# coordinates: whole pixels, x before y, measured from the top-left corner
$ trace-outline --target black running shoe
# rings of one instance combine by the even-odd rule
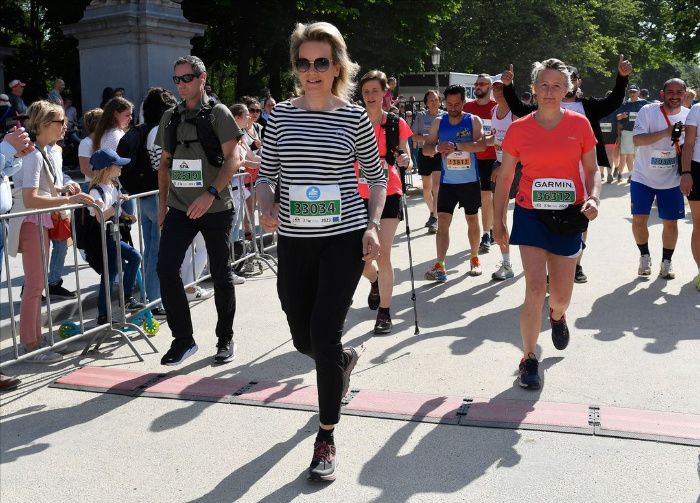
[[[134,312],[139,311],[145,308],[145,304],[142,303],[138,301],[133,297],[129,297],[126,301],[126,310],[130,312]]]
[[[58,283],[53,285],[49,284],[48,288],[49,294],[52,299],[55,298],[72,299],[76,298],[76,293],[68,290],[62,286],[63,280]]]
[[[308,474],[308,479],[315,481],[334,481],[336,477],[335,473],[336,467],[336,446],[326,441],[317,440],[314,445],[314,451]]]
[[[561,350],[565,349],[568,345],[570,337],[565,315],[562,315],[561,319],[557,321],[553,320],[552,316],[552,310],[550,307],[550,323],[552,330],[552,340],[556,349]]]
[[[479,247],[479,253],[482,254],[488,253],[490,251],[491,241],[490,236],[488,233],[484,233],[482,236]]]
[[[380,295],[378,285],[378,278],[375,282],[371,283],[371,288],[370,292],[368,296],[368,307],[372,310],[377,310],[379,306],[380,302]]]
[[[522,358],[519,367],[519,379],[518,381],[520,386],[527,389],[540,389],[540,378],[538,372],[538,362],[534,354],[530,353],[527,359]]]
[[[180,342],[179,340],[175,339],[167,353],[162,357],[161,362],[162,365],[173,366],[178,365],[186,359],[196,353],[198,349],[198,347],[192,338],[191,340],[184,342]]]
[[[582,266],[578,265],[577,264],[576,268],[574,280],[577,283],[586,283],[587,281],[587,277],[584,273],[582,269]]]
[[[345,367],[343,371],[343,388],[342,397],[345,397],[349,389],[350,380],[350,376],[359,358],[357,351],[353,347],[348,347],[343,349],[346,359]]]
[[[214,357],[214,362],[218,364],[231,362],[235,358],[236,346],[235,342],[231,340],[225,340],[219,339],[217,346],[217,352]]]
[[[374,334],[380,335],[387,334],[391,333],[392,327],[393,327],[390,315],[389,313],[379,312],[376,321],[374,329]]]

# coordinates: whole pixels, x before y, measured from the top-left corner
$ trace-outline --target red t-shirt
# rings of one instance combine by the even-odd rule
[[[481,105],[475,100],[466,103],[463,107],[463,111],[470,113],[479,117],[482,119],[484,135],[491,133],[491,123],[492,111],[497,103],[491,99],[486,105]],[[476,153],[477,160],[495,160],[496,156],[495,147],[491,146],[486,149],[485,151]]]
[[[533,113],[513,122],[507,132],[502,144],[503,150],[512,156],[519,158],[523,168],[515,200],[521,207],[533,209],[533,195],[536,207],[543,209],[563,209],[565,205],[582,203],[586,197],[581,159],[584,154],[595,148],[597,142],[587,117],[565,109],[563,119],[551,130],[546,130],[535,119]]]
[[[373,125],[374,132],[377,142],[380,159],[387,181],[387,195],[402,195],[402,188],[400,174],[399,170],[397,166],[388,166],[385,160],[387,150],[386,143],[386,130],[380,125]],[[368,184],[361,182],[362,178],[359,172],[359,164],[356,160],[355,165],[356,176],[358,177],[358,192],[363,199],[369,199],[369,194]],[[413,132],[404,119],[399,118],[399,142],[405,140],[412,136]]]

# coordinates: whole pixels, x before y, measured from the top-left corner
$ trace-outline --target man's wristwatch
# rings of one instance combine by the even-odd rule
[[[209,186],[206,190],[209,194],[213,195],[215,199],[220,200],[221,198],[217,189],[212,185],[213,186]]]
[[[370,225],[372,225],[376,226],[378,232],[381,228],[381,224],[379,220],[373,219],[368,221],[368,229]]]

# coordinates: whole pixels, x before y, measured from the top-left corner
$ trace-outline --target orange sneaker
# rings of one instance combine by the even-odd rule
[[[469,275],[474,276],[478,276],[482,274],[482,271],[480,261],[478,256],[472,256],[470,260],[470,270]]]

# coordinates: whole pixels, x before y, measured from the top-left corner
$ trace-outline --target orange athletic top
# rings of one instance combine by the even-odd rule
[[[589,122],[585,116],[565,109],[563,119],[551,130],[546,130],[534,119],[534,112],[513,122],[507,132],[502,144],[502,149],[515,158],[519,158],[523,168],[515,200],[519,206],[530,209],[563,209],[566,205],[582,203],[587,196],[585,189],[581,159],[584,154],[595,148],[597,142]]]

